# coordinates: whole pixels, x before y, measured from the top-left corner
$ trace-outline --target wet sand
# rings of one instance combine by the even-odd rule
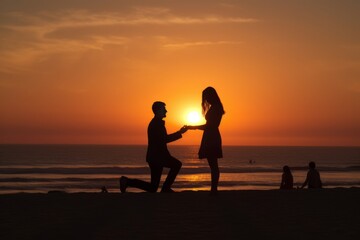
[[[169,194],[133,193],[80,193],[18,194],[0,195],[0,239],[143,239],[267,239],[357,239],[360,235],[360,188],[348,188],[346,189],[298,190],[284,191],[277,190],[259,191],[224,191],[215,196],[210,196],[208,192],[181,192]]]

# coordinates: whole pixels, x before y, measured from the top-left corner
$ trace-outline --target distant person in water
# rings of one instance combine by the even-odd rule
[[[307,184],[308,188],[322,188],[322,183],[319,172],[315,169],[316,165],[315,166],[315,162],[310,162],[309,164],[309,168],[306,179],[301,188],[304,188]]]
[[[162,119],[166,117],[167,112],[165,103],[157,101],[153,103],[152,108],[154,115],[154,117],[149,124],[148,129],[148,145],[146,159],[150,168],[151,174],[151,183],[137,179],[133,179],[122,176],[120,179],[120,191],[125,194],[127,187],[134,187],[150,192],[157,192],[160,183],[162,172],[164,167],[171,168],[162,187],[161,192],[174,192],[171,187],[182,165],[180,161],[170,155],[167,147],[167,143],[180,139],[187,130],[184,126],[178,131],[172,134],[167,134],[167,131],[165,127],[165,121]]]
[[[104,185],[101,189],[101,193],[108,193],[108,191],[106,187]]]
[[[222,117],[225,112],[223,106],[219,97],[216,91],[213,87],[207,87],[202,93],[202,105],[203,113],[205,116],[206,122],[204,125],[192,126],[187,126],[188,129],[194,129],[203,130],[203,134],[200,147],[198,154],[200,159],[206,158],[210,167],[211,171],[211,193],[216,195],[218,188],[218,184],[220,176],[220,173],[218,165],[218,158],[223,158],[222,145],[222,141],[219,129],[219,127]]]
[[[293,176],[289,167],[290,166],[285,165],[283,168],[283,172],[280,187],[280,189],[293,189]]]

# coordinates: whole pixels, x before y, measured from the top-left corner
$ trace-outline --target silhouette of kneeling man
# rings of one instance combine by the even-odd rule
[[[134,187],[149,192],[156,192],[159,186],[163,169],[165,167],[170,169],[170,170],[160,192],[174,192],[171,187],[178,173],[181,168],[182,164],[179,160],[171,156],[167,147],[167,143],[180,139],[187,130],[184,126],[178,131],[172,134],[167,134],[165,126],[165,121],[161,119],[166,117],[167,112],[165,103],[157,101],[153,103],[152,108],[154,115],[154,117],[149,124],[148,129],[148,145],[146,159],[151,171],[151,183],[137,179],[133,179],[122,176],[120,179],[120,191],[125,194],[127,187]]]

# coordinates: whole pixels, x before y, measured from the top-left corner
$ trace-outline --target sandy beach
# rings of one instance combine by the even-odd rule
[[[180,192],[171,194],[131,193],[122,194],[118,193],[77,193],[23,194],[0,195],[1,222],[0,239],[146,239],[266,239],[270,237],[276,239],[357,239],[360,235],[360,188],[355,188],[342,189],[300,190],[282,191],[278,190],[258,191],[224,191],[215,196],[210,196],[208,192]]]

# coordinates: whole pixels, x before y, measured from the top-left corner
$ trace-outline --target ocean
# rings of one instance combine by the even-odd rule
[[[150,172],[145,159],[147,146],[141,145],[6,145],[0,145],[0,194],[25,192],[30,193],[45,193],[51,191],[80,192],[100,192],[104,185],[109,192],[119,192],[119,177],[123,175],[132,178],[138,178],[150,182]],[[340,188],[360,187],[360,147],[285,147],[255,146],[223,146],[224,158],[219,159],[220,174],[219,190],[262,190],[279,189],[283,165],[288,165],[294,177],[294,186],[300,186],[304,182],[308,167],[309,161],[314,161],[320,173],[325,188]],[[189,146],[169,145],[169,150],[171,154],[182,162],[183,166],[173,185],[175,191],[193,190],[191,191],[210,190],[210,171],[206,159],[197,159],[198,146]],[[162,178],[161,183],[162,185],[168,171],[165,167]],[[142,190],[128,188],[128,192],[141,192]]]

